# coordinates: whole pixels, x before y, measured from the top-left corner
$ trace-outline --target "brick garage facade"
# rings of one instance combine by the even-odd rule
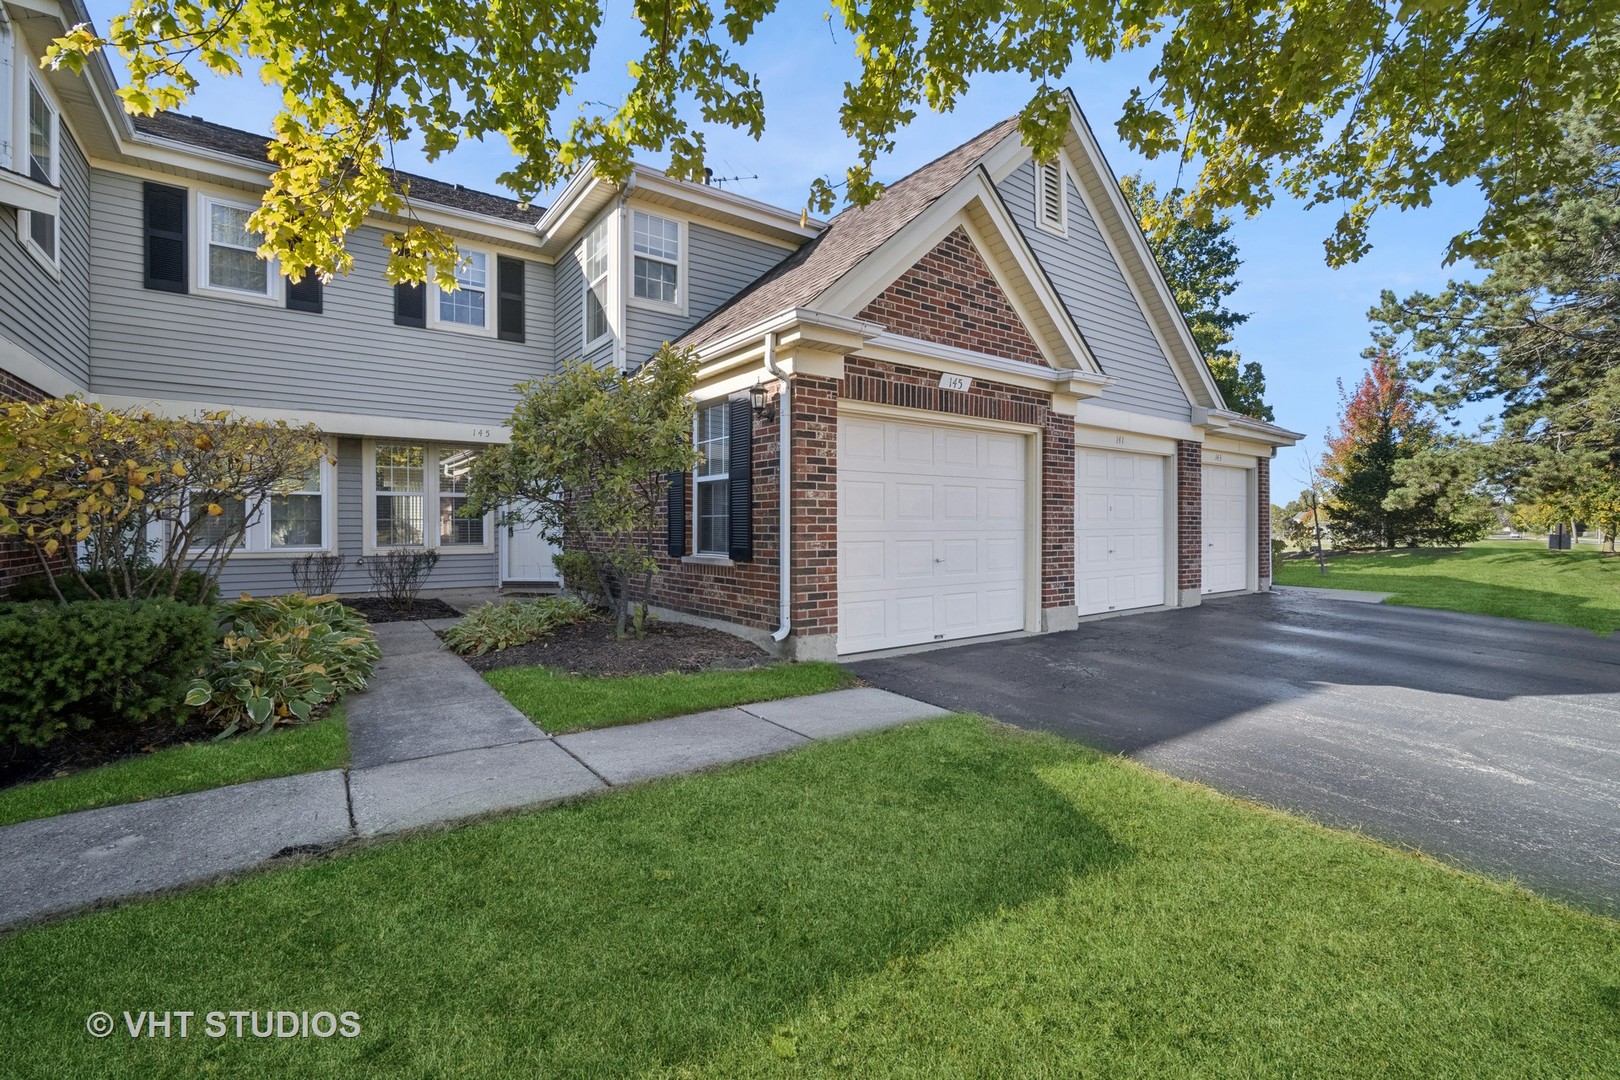
[[[1202,584],[1202,445],[1196,442],[1178,441],[1177,446],[1177,584],[1180,591],[1198,591]]]
[[[792,620],[797,652],[829,656],[838,627],[838,417],[842,400],[892,408],[895,418],[927,423],[932,414],[1022,425],[1041,434],[1039,566],[1028,571],[1038,576],[1040,607],[1046,612],[1075,605],[1075,447],[1073,418],[1053,412],[1051,393],[978,377],[965,393],[939,387],[940,372],[923,360],[910,364],[852,355],[844,358],[841,378],[795,374],[791,394],[792,455],[791,468]],[[957,228],[859,313],[897,334],[1045,367],[1040,350],[963,229]],[[760,630],[775,629],[778,617],[779,544],[778,501],[780,418],[756,419],[753,431],[753,561],[745,563],[662,556],[653,599],[658,606]],[[689,494],[685,550],[692,551],[695,523]]]
[[[1040,350],[963,228],[958,227],[880,294],[857,317],[880,324],[893,333],[1046,367]]]
[[[39,572],[40,568],[38,558],[33,551],[22,545],[0,541],[0,598],[5,595],[13,581],[22,576]],[[0,403],[19,401],[38,402],[45,400],[48,396],[45,392],[0,368]]]

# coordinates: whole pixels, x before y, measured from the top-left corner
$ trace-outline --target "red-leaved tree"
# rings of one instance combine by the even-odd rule
[[[1352,395],[1339,383],[1341,405],[1338,429],[1328,435],[1321,470],[1328,491],[1327,508],[1333,521],[1337,546],[1390,548],[1417,535],[1410,511],[1386,509],[1385,500],[1396,485],[1396,462],[1412,457],[1436,442],[1436,424],[1414,401],[1411,388],[1398,363],[1383,352],[1375,356]]]

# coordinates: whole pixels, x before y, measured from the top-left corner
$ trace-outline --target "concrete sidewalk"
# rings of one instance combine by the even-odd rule
[[[383,655],[370,688],[346,699],[352,768],[274,779],[0,827],[0,927],[265,866],[280,858],[332,848],[355,840],[604,792],[617,786],[748,760],[847,735],[944,715],[946,710],[878,689],[852,689],[550,738],[516,710],[465,663],[443,649],[429,627],[412,621],[375,627]]]

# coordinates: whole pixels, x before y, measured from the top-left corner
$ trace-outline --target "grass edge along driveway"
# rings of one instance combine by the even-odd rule
[[[847,688],[855,684],[854,676],[834,663],[778,663],[751,669],[637,676],[588,676],[563,674],[543,667],[511,667],[490,670],[483,675],[509,702],[548,734],[557,735]]]
[[[1387,603],[1514,618],[1579,627],[1604,635],[1620,628],[1620,558],[1605,558],[1592,549],[1556,553],[1528,541],[1488,541],[1458,549],[1440,548],[1401,549],[1374,553],[1329,555],[1327,576],[1321,575],[1314,559],[1278,560],[1273,583],[1283,586],[1332,588],[1392,593]]]
[[[1059,739],[959,716],[807,748],[729,771],[654,783],[547,811],[517,815],[20,932],[0,941],[12,993],[0,996],[9,1059],[33,1077],[176,1077],[200,1074],[321,1077],[580,1075],[737,1076],[813,1075],[1506,1076],[1614,1075],[1620,1050],[1620,924],[1357,837],[1253,806]],[[87,1014],[145,1009],[355,1011],[357,1038],[89,1038]]]
[[[0,789],[0,826],[67,813],[199,791],[252,781],[345,767],[350,753],[342,703],[337,704],[326,717],[308,724],[214,741],[210,739],[165,748],[63,776],[24,783]]]

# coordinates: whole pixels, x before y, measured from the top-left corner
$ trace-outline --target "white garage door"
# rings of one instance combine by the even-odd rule
[[[1221,466],[1205,466],[1202,471],[1202,526],[1204,545],[1202,564],[1202,593],[1217,593],[1247,589],[1247,571],[1250,542],[1247,473],[1245,469]]]
[[[1158,456],[1081,448],[1077,453],[1076,530],[1077,603],[1081,615],[1160,605],[1165,603],[1165,460]]]
[[[1022,436],[980,432],[961,428],[859,418],[839,419],[838,651],[850,653],[1023,629],[1025,585],[1025,444]]]

